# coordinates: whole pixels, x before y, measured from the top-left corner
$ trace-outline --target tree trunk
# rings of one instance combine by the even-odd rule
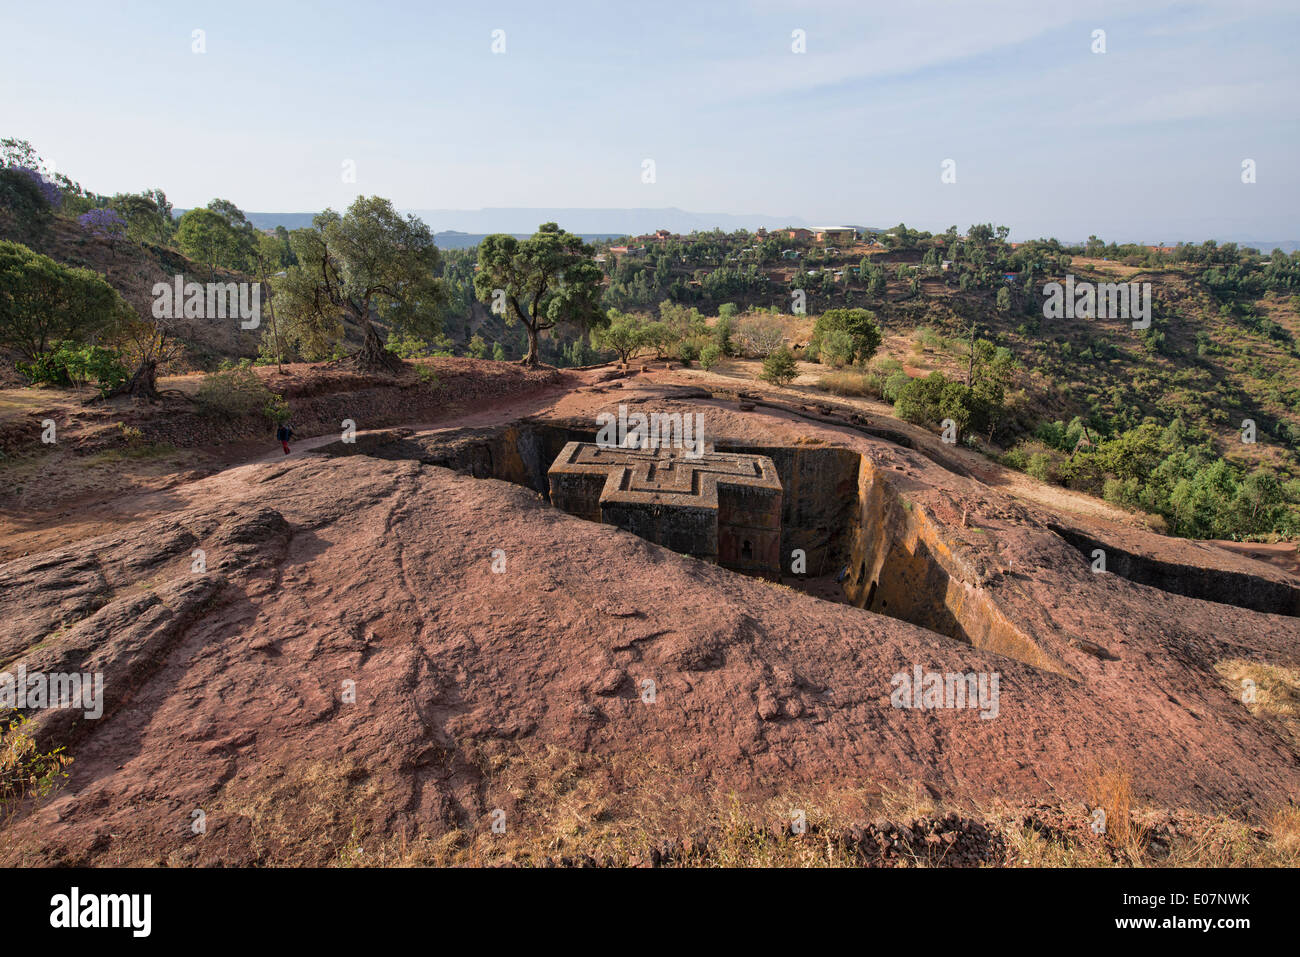
[[[110,392],[107,397],[110,398],[121,395],[129,395],[135,397],[142,397],[151,402],[155,402],[159,400],[156,383],[157,359],[146,359],[141,362],[129,380]]]
[[[536,367],[539,363],[538,351],[539,333],[536,327],[525,324],[528,336],[528,350],[526,356],[521,360],[521,364],[531,367]]]
[[[273,293],[263,267],[260,271],[261,282],[266,291],[266,298],[271,324],[271,330],[277,354],[277,372],[283,375],[283,346],[278,331],[273,304]]]
[[[966,384],[967,389],[971,389],[973,378],[975,341],[976,331],[976,324],[973,320],[969,342],[969,357]]]
[[[365,335],[362,347],[353,357],[358,367],[373,370],[398,371],[401,366],[401,360],[393,353],[387,350],[372,323],[364,319],[363,324]]]

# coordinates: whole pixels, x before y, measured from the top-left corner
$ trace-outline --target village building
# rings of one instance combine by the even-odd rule
[[[857,232],[853,227],[843,226],[819,227],[815,232],[815,238],[817,242],[839,242],[851,244],[857,239]]]

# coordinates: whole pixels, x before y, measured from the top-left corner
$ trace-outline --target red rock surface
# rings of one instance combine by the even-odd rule
[[[842,425],[766,407],[742,414],[734,401],[692,399],[640,377],[565,395],[544,411],[552,417],[585,417],[634,399],[703,412],[712,434],[770,444],[828,442],[861,451],[939,529],[995,602],[1059,668],[1037,667],[895,619],[690,560],[620,531],[559,513],[527,488],[408,461],[310,455],[241,466],[168,491],[155,520],[0,565],[7,613],[0,627],[0,666],[102,668],[108,677],[110,713],[96,723],[41,717],[47,741],[66,740],[75,759],[66,788],[0,831],[3,863],[326,863],[349,838],[438,837],[458,828],[481,830],[496,807],[522,830],[542,826],[547,800],[509,774],[509,755],[576,753],[639,771],[620,786],[654,796],[656,781],[723,801],[730,793],[760,802],[792,791],[916,787],[950,799],[1085,802],[1099,766],[1117,765],[1130,772],[1136,797],[1156,805],[1256,815],[1283,804],[1300,786],[1296,748],[1273,723],[1252,716],[1213,670],[1222,658],[1300,666],[1300,619],[1210,602],[1091,572],[1084,557],[1049,528],[1059,517],[943,467],[945,451],[912,429],[916,452]],[[1000,674],[999,715],[891,707],[891,676],[919,665],[927,671]],[[1207,546],[1160,539],[1166,560],[1199,563]],[[348,814],[321,810],[325,784],[348,792]],[[1282,571],[1222,551],[1236,569],[1286,579]],[[207,573],[191,571],[193,548],[205,549]],[[206,813],[206,835],[189,827],[196,808]],[[655,682],[655,702],[642,701],[644,680]],[[355,682],[356,703],[342,700],[346,682]],[[504,552],[504,572],[493,572],[495,549]],[[1071,523],[1113,534],[1077,515]]]

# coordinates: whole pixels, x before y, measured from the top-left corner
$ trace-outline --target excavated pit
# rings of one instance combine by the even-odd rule
[[[1094,550],[1105,552],[1106,570],[1136,583],[1171,593],[1276,615],[1300,617],[1300,589],[1280,580],[1219,568],[1187,565],[1138,554],[1069,527],[1052,523],[1051,530],[1081,552],[1087,562],[1092,563]]]
[[[906,499],[867,457],[850,449],[825,446],[768,446],[717,438],[712,445],[717,452],[769,458],[776,469],[782,489],[780,523],[780,581],[818,598],[849,604],[908,622],[946,636],[1059,673],[1067,670],[1012,622],[924,510]],[[366,454],[388,459],[414,460],[480,478],[508,481],[530,489],[550,502],[548,470],[570,443],[595,443],[596,430],[569,422],[526,419],[507,426],[412,435],[377,434],[358,438],[356,444],[323,449],[324,454]],[[732,566],[739,573],[761,574],[751,568]],[[673,549],[690,555],[697,550],[679,545]]]

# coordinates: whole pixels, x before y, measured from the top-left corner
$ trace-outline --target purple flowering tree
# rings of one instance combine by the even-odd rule
[[[78,217],[78,223],[94,236],[113,241],[125,235],[127,225],[125,220],[113,210],[105,208],[97,208],[89,211]]]
[[[14,168],[35,183],[36,187],[51,207],[57,209],[64,201],[64,195],[51,179],[46,178],[30,166],[14,166]]]
[[[31,178],[41,193],[52,208],[58,208],[62,201],[62,192],[55,183],[33,168],[20,166],[16,168],[21,172]]]
[[[93,236],[105,240],[108,245],[112,259],[115,263],[118,242],[127,232],[127,221],[113,210],[105,208],[97,208],[80,215],[77,222]]]

